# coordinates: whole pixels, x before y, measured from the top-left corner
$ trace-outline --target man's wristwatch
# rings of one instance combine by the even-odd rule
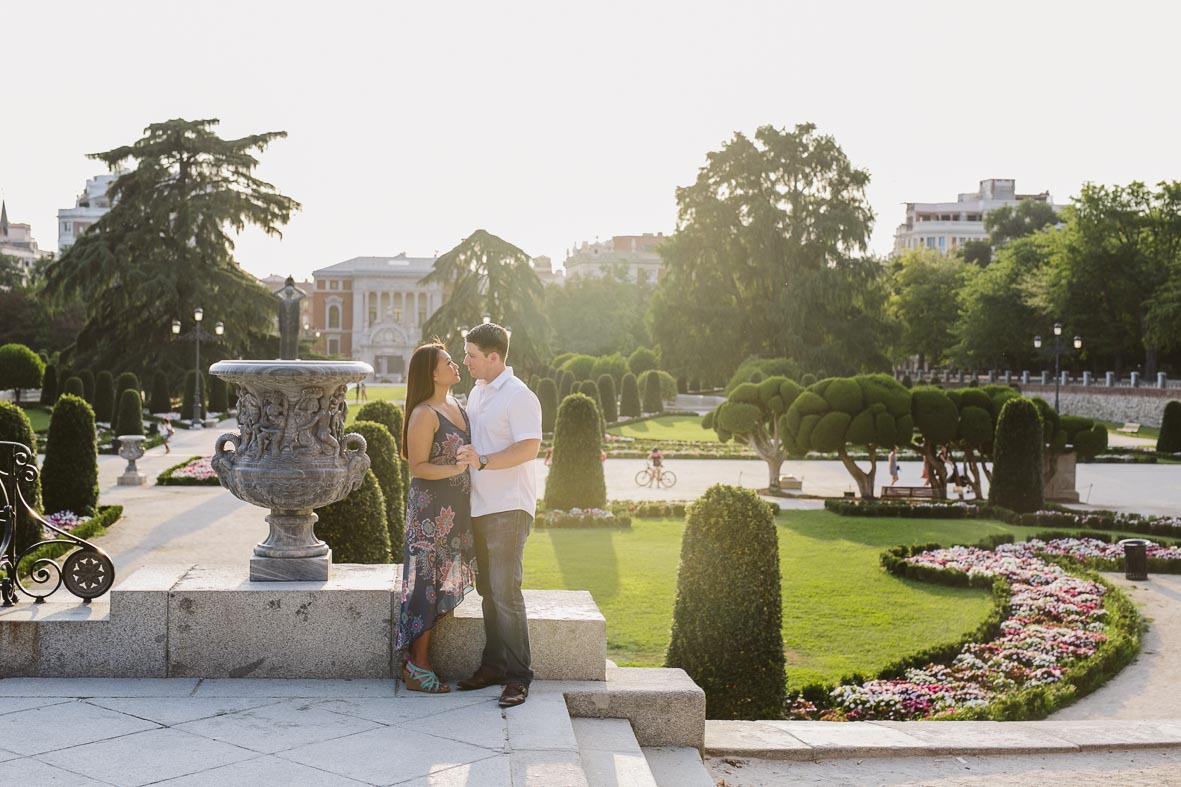
[[[479,455],[479,463],[478,470],[483,470],[487,466],[489,462],[489,458],[485,455]]]

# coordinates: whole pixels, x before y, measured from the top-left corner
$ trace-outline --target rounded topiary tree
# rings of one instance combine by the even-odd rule
[[[109,371],[103,370],[96,375],[95,382],[95,394],[93,406],[97,422],[110,424],[114,421],[115,401],[115,385],[113,376]]]
[[[643,347],[636,349],[629,357],[627,361],[628,370],[637,377],[647,371],[657,369],[659,365],[659,359],[657,355],[653,350]]]
[[[606,503],[606,490],[601,453],[600,415],[592,399],[584,394],[570,394],[560,405],[556,421],[550,470],[546,481],[545,507],[552,510],[568,510],[572,508],[602,508]]]
[[[785,441],[779,417],[785,413],[802,391],[801,387],[786,377],[775,376],[758,383],[743,383],[734,388],[725,402],[704,417],[702,427],[714,430],[722,443],[733,439],[747,443],[768,466],[770,489],[779,489],[780,467],[788,454],[789,444]]]
[[[627,362],[619,352],[613,354],[599,357],[592,368],[591,379],[598,380],[605,374],[611,376],[613,382],[617,388],[624,374],[628,373],[629,369]]]
[[[128,388],[121,392],[113,430],[116,437],[123,435],[142,435],[144,432],[142,400],[138,389]]]
[[[640,417],[642,413],[640,398],[636,375],[629,372],[622,378],[620,398],[619,413],[620,417],[633,418]]]
[[[84,384],[81,377],[73,376],[66,379],[61,392],[63,394],[70,394],[78,397],[84,399]]]
[[[11,403],[0,401],[0,440],[20,443],[31,450],[30,459],[35,466],[37,462],[37,442],[35,433],[24,409]],[[14,532],[16,550],[18,555],[41,538],[41,524],[13,499],[10,503],[17,511],[16,524]],[[42,506],[41,483],[40,475],[30,482],[18,476],[21,492],[25,501],[39,511]],[[3,455],[6,462],[11,456],[6,450]]]
[[[208,380],[209,388],[209,409],[214,412],[219,413],[224,413],[229,410],[227,383],[222,379],[214,375],[210,375]]]
[[[149,411],[155,414],[164,414],[172,411],[172,404],[171,395],[166,374],[161,370],[156,370],[152,377],[152,385],[149,400]]]
[[[642,408],[645,413],[659,413],[663,412],[663,399],[661,392],[660,380],[656,372],[647,372],[646,379],[643,388],[643,397]]]
[[[942,498],[946,495],[948,471],[945,465],[938,457],[941,447],[948,445],[955,440],[959,430],[959,410],[948,392],[932,386],[919,386],[911,389],[911,413],[914,426],[919,436],[916,445],[924,458],[929,475],[929,482]]]
[[[1167,403],[1164,409],[1156,447],[1156,452],[1169,453],[1176,453],[1181,452],[1181,401],[1173,400]]]
[[[181,417],[185,419],[192,419],[194,411],[194,396],[198,392],[194,389],[199,385],[200,404],[201,402],[200,416],[203,420],[207,416],[208,392],[204,373],[198,376],[196,370],[189,370],[185,376],[182,394]]]
[[[603,374],[598,379],[597,384],[599,401],[604,419],[608,423],[613,423],[618,420],[618,407],[615,382],[612,374]]]
[[[77,376],[82,380],[85,401],[93,406],[95,394],[95,377],[94,373],[91,369],[87,368],[78,372]]]
[[[1044,505],[1043,456],[1044,448],[1042,422],[1035,404],[1025,397],[1009,399],[1003,406],[998,417],[994,447],[994,459],[989,500],[994,504],[1022,513],[1036,511]]]
[[[56,365],[51,363],[46,365],[42,378],[40,397],[40,402],[42,405],[51,406],[55,403],[59,393],[57,369]]]
[[[559,403],[574,391],[576,381],[573,373],[568,370],[562,370],[558,382],[558,397]]]
[[[541,379],[538,385],[537,395],[540,403],[542,414],[542,427],[543,433],[553,433],[558,405],[557,386],[553,379],[547,377]]]
[[[73,394],[63,394],[54,407],[50,420],[42,477],[44,510],[48,514],[69,510],[76,514],[90,516],[97,512],[99,491],[98,482],[97,448],[94,411],[88,403]]]
[[[394,439],[400,457],[404,414],[400,406],[391,402],[383,400],[375,400],[364,403],[356,412],[355,421],[369,421],[381,424],[386,428]]]
[[[563,363],[562,368],[571,372],[576,380],[580,382],[590,379],[596,359],[594,356],[583,354],[576,354],[571,356]]]
[[[115,387],[116,395],[116,402],[121,401],[121,396],[124,390],[134,390],[141,395],[141,402],[143,392],[140,381],[137,375],[133,372],[125,371],[118,376]]]
[[[689,510],[683,537],[671,635],[665,666],[682,668],[705,692],[710,719],[754,719],[781,718],[785,701],[785,661],[782,634],[781,584],[778,543],[773,513],[754,491],[720,484],[709,488]]]
[[[371,460],[371,471],[376,478],[382,492],[385,509],[385,519],[389,535],[390,547],[394,562],[401,562],[405,524],[406,490],[402,475],[402,461],[398,453],[396,441],[384,424],[371,421],[357,420],[350,429],[365,438],[367,445],[367,453]]]
[[[29,348],[22,344],[11,343],[0,346],[0,390],[15,390],[15,402],[20,403],[22,389],[41,387],[45,365],[41,358]]]
[[[385,502],[378,482],[371,469],[366,474],[360,487],[338,502],[316,510],[318,520],[314,527],[315,535],[327,543],[332,548],[332,559],[334,563],[363,563],[372,564],[392,562],[388,528],[386,522]]]

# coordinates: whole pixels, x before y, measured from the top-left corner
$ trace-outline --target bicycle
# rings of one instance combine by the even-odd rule
[[[655,483],[658,488],[670,488],[676,484],[676,476],[672,471],[659,467],[648,465],[645,469],[638,472],[635,477],[635,483],[639,486],[651,487]]]

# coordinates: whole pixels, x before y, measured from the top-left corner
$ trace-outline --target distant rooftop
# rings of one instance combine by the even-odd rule
[[[433,269],[436,257],[409,257],[403,252],[395,256],[390,257],[360,256],[314,271],[313,276],[317,277],[326,275],[343,274],[413,274],[424,275]]]

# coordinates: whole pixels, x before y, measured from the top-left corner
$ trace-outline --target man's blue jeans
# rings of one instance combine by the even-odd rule
[[[472,518],[477,562],[476,587],[481,596],[486,640],[482,663],[485,668],[528,686],[533,678],[525,605],[521,589],[523,577],[522,562],[524,545],[533,525],[533,517],[524,511],[516,510]]]

